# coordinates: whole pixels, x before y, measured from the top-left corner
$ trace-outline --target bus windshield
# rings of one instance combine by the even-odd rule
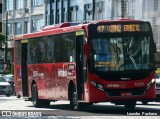
[[[90,66],[93,71],[121,71],[140,70],[147,70],[153,68],[153,62],[151,56],[152,56],[151,51],[151,37],[149,36],[136,36],[134,37],[109,37],[93,38],[90,40],[91,45],[90,54],[91,66]]]

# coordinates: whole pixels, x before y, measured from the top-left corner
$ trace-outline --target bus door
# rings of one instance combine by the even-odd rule
[[[82,94],[84,94],[84,82],[86,78],[86,61],[84,55],[84,49],[83,47],[85,39],[84,34],[84,32],[83,31],[79,31],[77,32],[76,33],[76,70],[77,86],[78,98],[81,99],[82,99]]]
[[[22,40],[21,44],[22,42],[22,44],[21,48],[22,46],[21,50],[22,48],[21,53],[21,68],[22,82],[22,88],[23,96],[28,96],[28,84],[27,69],[27,50],[28,40]]]

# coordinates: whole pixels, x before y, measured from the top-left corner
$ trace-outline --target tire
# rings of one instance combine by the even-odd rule
[[[143,106],[144,105],[147,105],[148,103],[148,101],[142,101]]]
[[[74,86],[71,91],[71,95],[70,102],[71,108],[75,111],[79,110],[79,104],[78,99],[78,95],[76,91],[76,88]]]
[[[38,98],[38,92],[36,84],[35,83],[32,87],[32,102],[34,107],[40,107],[41,105],[40,100]]]
[[[136,106],[136,102],[126,102],[128,103],[124,104],[126,110],[134,110],[135,106]]]
[[[49,107],[50,105],[50,101],[48,100],[42,100],[38,99],[38,92],[36,84],[35,83],[32,87],[32,102],[34,107]]]

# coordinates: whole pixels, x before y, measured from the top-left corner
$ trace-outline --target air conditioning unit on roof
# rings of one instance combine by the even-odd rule
[[[17,12],[17,13],[22,15],[22,11],[23,13],[22,9],[18,9]]]

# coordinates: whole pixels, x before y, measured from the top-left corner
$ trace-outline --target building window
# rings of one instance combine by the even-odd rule
[[[78,21],[78,6],[77,6],[70,7],[71,11],[70,9],[71,15],[71,21]]]
[[[2,3],[0,3],[0,13],[2,13]]]
[[[98,19],[103,19],[103,17],[104,11],[103,13],[104,7],[104,3],[105,2],[101,1],[96,3],[95,12],[95,18]]]
[[[53,0],[52,3],[51,18],[51,20],[50,18],[51,22],[50,20],[51,24],[56,24],[56,16],[55,18],[56,14],[56,5],[55,0]]]
[[[68,17],[67,14],[67,8],[63,8],[63,14],[64,22],[67,22]]]
[[[9,10],[13,10],[13,0],[5,0],[6,4],[5,2],[6,6],[6,7],[7,12]]]
[[[52,17],[51,16],[52,20],[51,23],[54,24],[55,24],[55,10],[52,10],[52,15],[51,13]]]
[[[25,0],[25,7],[29,8],[30,6],[30,0]]]
[[[50,25],[50,16],[49,11],[46,11],[46,25]]]
[[[30,26],[29,21],[25,21],[24,24],[24,33],[30,33]]]
[[[50,0],[46,0],[46,16],[45,14],[46,19],[46,23],[44,24],[49,25],[50,23],[50,13],[51,15],[50,11],[51,5],[50,4]]]
[[[8,35],[9,35],[13,34],[12,29],[13,26],[10,22],[8,25]]]
[[[135,15],[135,0],[132,0],[132,15]]]
[[[41,5],[42,5],[44,0],[32,0],[32,6]]]
[[[18,9],[24,8],[23,7],[23,0],[16,0],[15,8]]]
[[[32,20],[32,32],[34,32],[42,30],[42,29],[44,26],[44,19],[36,19]]]
[[[91,4],[85,4],[84,7],[84,20],[92,20],[93,6],[92,2]]]
[[[18,34],[22,34],[22,23],[18,22],[20,23],[15,23],[15,34],[20,35]]]
[[[68,4],[67,6],[68,2],[69,1],[65,0],[61,2],[63,2],[63,8],[62,12],[63,18],[63,22],[67,22],[68,20]]]
[[[2,32],[2,22],[0,22],[0,32]]]
[[[57,9],[57,23],[60,23],[60,18],[61,14],[60,16],[60,10],[62,9]]]
[[[158,5],[158,0],[154,0],[154,11],[158,11],[158,9],[159,5],[158,7],[159,3]]]
[[[154,7],[153,0],[145,0],[145,10],[144,8],[145,12],[153,12],[154,8],[152,7]]]

